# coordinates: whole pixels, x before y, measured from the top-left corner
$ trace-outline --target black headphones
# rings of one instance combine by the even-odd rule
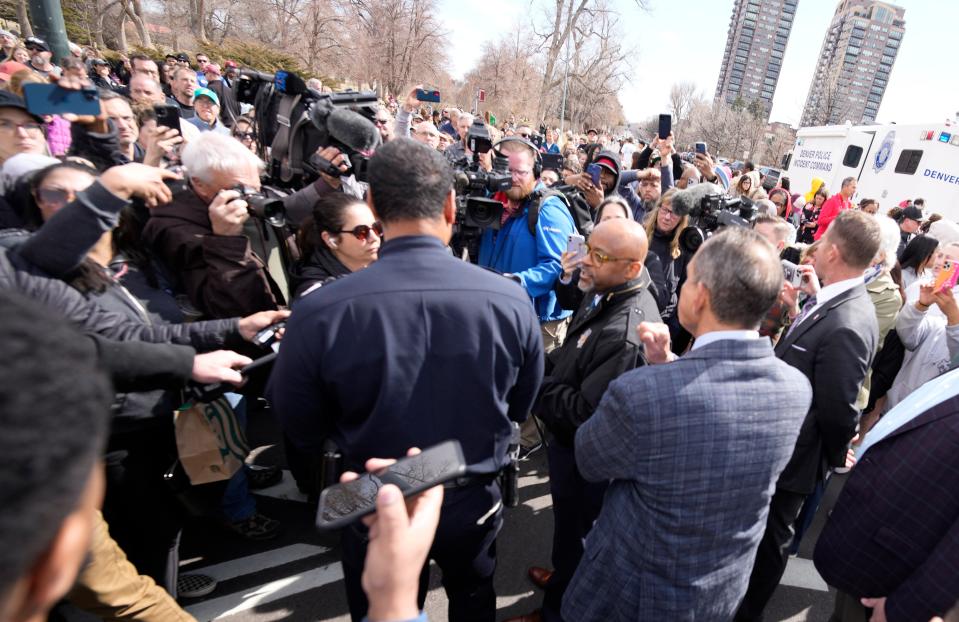
[[[533,174],[536,179],[539,179],[543,168],[542,157],[538,148],[530,141],[522,137],[516,136],[508,136],[500,140],[493,145],[494,150],[498,153],[499,151],[499,146],[505,143],[510,142],[520,143],[530,149],[534,154]]]

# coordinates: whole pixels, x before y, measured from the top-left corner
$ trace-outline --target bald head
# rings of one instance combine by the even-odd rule
[[[642,271],[648,250],[648,240],[644,229],[640,224],[630,219],[609,219],[596,226],[589,238],[590,253],[581,266],[579,288],[585,291],[602,292],[615,288],[639,277]]]

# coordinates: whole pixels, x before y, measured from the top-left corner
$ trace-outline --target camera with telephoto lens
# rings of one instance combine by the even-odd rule
[[[249,187],[238,185],[231,189],[240,193],[243,200],[247,202],[250,216],[266,222],[275,227],[282,227],[286,225],[286,212],[282,197],[279,192],[267,187],[259,192]]]
[[[730,226],[749,227],[757,216],[758,212],[753,202],[745,197],[738,197],[732,198],[719,194],[705,195],[689,212],[690,223],[680,234],[679,242],[683,250],[691,254],[696,252],[700,246],[720,228]]]
[[[476,119],[469,129],[467,136],[467,144],[473,155],[472,160],[464,158],[454,164],[457,201],[454,231],[464,237],[478,237],[486,229],[499,230],[504,207],[501,202],[487,197],[493,194],[509,190],[512,186],[512,177],[509,172],[508,158],[494,155],[492,159],[493,171],[486,171],[479,164],[479,155],[487,153],[493,148],[488,130],[482,120]]]

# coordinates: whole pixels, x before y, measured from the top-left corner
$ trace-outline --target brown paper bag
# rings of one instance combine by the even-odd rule
[[[222,397],[208,403],[188,403],[175,413],[175,433],[179,459],[192,485],[196,485],[227,480],[241,468],[249,451],[245,433],[228,401]]]

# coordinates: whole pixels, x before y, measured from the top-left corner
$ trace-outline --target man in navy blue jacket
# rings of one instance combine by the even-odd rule
[[[470,476],[447,486],[440,527],[429,556],[440,566],[449,599],[449,620],[494,620],[495,537],[502,523],[501,494],[496,475],[508,462],[507,451],[513,423],[525,421],[543,375],[543,353],[538,321],[526,293],[512,281],[454,258],[447,249],[455,219],[454,175],[440,153],[410,139],[396,139],[378,150],[370,165],[368,202],[383,224],[385,240],[377,263],[300,298],[290,319],[267,392],[287,434],[305,451],[319,453],[324,439],[331,438],[341,449],[347,469],[359,471],[370,457],[403,457],[408,447],[429,447],[450,439],[460,440]],[[359,524],[343,531],[343,564],[351,615],[358,622],[368,609],[360,583],[367,535]],[[428,574],[424,565],[420,586],[420,606],[425,598]]]

